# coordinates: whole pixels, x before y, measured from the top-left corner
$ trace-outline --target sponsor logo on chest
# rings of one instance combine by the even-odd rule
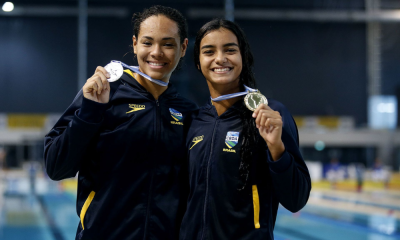
[[[171,121],[171,124],[179,125],[183,125],[182,120],[183,118],[182,113],[181,113],[178,111],[172,108],[169,108],[169,109],[171,116],[175,121]]]
[[[225,143],[228,148],[223,148],[223,151],[226,152],[231,152],[236,153],[236,150],[232,148],[234,148],[237,144],[239,139],[239,132],[229,131],[226,136],[225,141]]]
[[[203,141],[204,135],[202,135],[200,136],[194,137],[192,141],[193,144],[192,145],[189,150],[190,150],[197,144],[202,141]]]
[[[129,104],[129,108],[131,108],[131,110],[127,112],[126,113],[126,114],[138,111],[143,110],[145,109],[145,105],[133,104]]]

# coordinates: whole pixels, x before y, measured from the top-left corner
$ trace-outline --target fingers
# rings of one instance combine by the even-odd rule
[[[104,79],[102,76],[102,79],[103,89],[106,90],[110,89],[108,80],[106,79],[109,79],[111,77],[109,73],[108,73],[104,67],[100,66],[99,65],[96,69],[96,71],[98,71],[102,73],[101,75],[105,77]]]
[[[269,130],[270,126],[282,126],[283,122],[282,123],[282,118],[279,112],[275,111],[271,110],[273,109],[268,110],[264,109],[259,110],[259,111],[255,120],[257,128],[264,127],[268,128]]]
[[[256,119],[256,126],[261,127],[259,126],[264,126],[266,121],[267,121],[268,117],[271,117],[271,114],[268,114],[268,112],[260,112],[258,117]]]
[[[264,104],[260,104],[255,111],[254,111],[252,116],[255,118],[257,117],[260,111],[264,109],[265,110],[272,110],[268,105]]]
[[[103,83],[102,76],[98,76],[101,74],[96,74],[96,75],[91,77],[87,82],[88,86],[94,90],[97,94],[101,94],[101,93],[103,90]]]
[[[281,127],[282,125],[282,121],[281,119],[277,119],[269,118],[265,121],[264,125],[261,125],[261,126],[269,131],[270,131],[275,128],[277,127]]]
[[[110,89],[110,85],[106,78],[110,76],[108,73],[103,67],[99,66],[100,67],[97,67],[93,76],[92,76],[88,79],[83,87],[83,94],[85,98],[98,102],[107,103],[109,99],[108,100]]]
[[[98,66],[95,71],[95,74],[99,72],[100,72],[105,76],[107,77],[105,78],[110,78],[110,74],[108,73],[104,67],[100,66]]]
[[[93,92],[97,93],[99,90],[99,86],[97,85],[97,81],[96,83],[95,81],[90,84],[90,85],[93,90]]]
[[[104,86],[108,86],[109,84],[107,80],[109,77],[110,79],[110,74],[108,73],[104,67],[100,66],[98,66],[95,71],[94,77],[96,74],[101,78],[102,84],[104,89],[108,89]]]
[[[93,90],[95,90],[97,94],[101,94],[104,91],[108,89],[109,89],[109,83],[107,80],[107,76],[109,76],[109,75],[106,70],[102,67],[98,66],[96,70],[94,75],[90,78],[88,79],[87,83],[91,86]]]

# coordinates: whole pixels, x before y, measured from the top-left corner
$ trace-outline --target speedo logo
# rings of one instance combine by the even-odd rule
[[[194,137],[192,141],[193,143],[194,144],[190,147],[189,151],[190,150],[197,144],[203,140],[204,136],[205,135],[201,135],[201,136]]]
[[[129,108],[133,109],[131,110],[125,113],[128,113],[126,114],[141,110],[144,110],[145,109],[145,105],[131,104],[129,104]]]

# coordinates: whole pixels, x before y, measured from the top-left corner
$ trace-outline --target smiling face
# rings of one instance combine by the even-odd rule
[[[133,42],[134,52],[137,56],[140,71],[155,79],[161,80],[167,82],[179,62],[180,58],[184,56],[186,51],[188,41],[186,38],[181,45],[181,43],[177,24],[172,20],[162,15],[158,15],[149,17],[141,23],[138,38],[133,35]]]
[[[200,53],[199,58],[200,62],[200,66],[198,66],[201,70],[209,85],[217,86],[218,85],[223,85],[232,88],[238,88],[240,74],[242,70],[242,59],[237,38],[231,31],[221,27],[220,29],[212,31],[204,36],[200,43]]]

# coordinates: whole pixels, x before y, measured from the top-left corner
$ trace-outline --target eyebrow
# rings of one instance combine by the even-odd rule
[[[171,37],[166,37],[162,38],[162,40],[175,40],[175,38]],[[150,40],[154,40],[152,37],[148,36],[144,36],[141,38],[145,38]]]
[[[226,43],[228,44],[224,44],[223,47],[235,46],[239,47],[238,44],[234,43]],[[201,47],[201,49],[208,48],[212,48],[216,46],[213,45],[205,45]]]

